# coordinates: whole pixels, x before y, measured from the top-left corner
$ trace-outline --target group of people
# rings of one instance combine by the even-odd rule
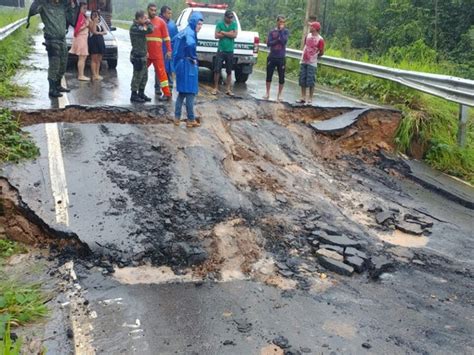
[[[147,13],[137,10],[130,32],[132,49],[130,59],[133,66],[133,76],[131,84],[131,102],[147,102],[152,100],[144,92],[148,77],[148,67],[153,65],[155,72],[155,93],[159,95],[161,100],[170,101],[174,74],[178,95],[175,110],[175,124],[180,125],[182,106],[186,103],[187,117],[187,127],[200,127],[200,120],[194,115],[194,101],[198,91],[198,78],[197,35],[203,24],[204,19],[200,12],[193,11],[188,21],[187,27],[178,33],[176,25],[172,19],[171,7],[163,6],[157,16],[157,4],[148,4]],[[30,8],[27,23],[28,27],[30,17],[40,13],[44,27],[44,44],[48,53],[49,66],[48,71],[49,93],[50,97],[62,97],[61,93],[70,91],[61,85],[61,80],[66,71],[67,57],[66,33],[69,26],[74,26],[74,36],[70,53],[78,55],[78,70],[79,80],[91,80],[83,74],[87,55],[91,55],[92,80],[101,80],[100,65],[105,49],[104,36],[106,32],[101,23],[99,13],[94,9],[87,18],[87,3],[81,3],[77,7],[75,0],[34,0]],[[301,88],[301,97],[297,102],[310,104],[313,96],[318,58],[324,54],[324,40],[320,34],[321,25],[314,18],[310,18],[308,23],[309,31],[305,36],[300,68],[299,81]],[[219,42],[216,56],[213,93],[217,94],[221,69],[225,66],[227,75],[226,82],[226,93],[232,97],[231,82],[233,63],[234,42],[238,34],[233,12],[227,9],[222,20],[216,24],[215,37]],[[264,98],[269,100],[272,78],[276,68],[280,81],[276,100],[281,100],[285,79],[285,65],[286,47],[290,32],[286,29],[284,16],[278,16],[276,27],[269,32],[267,42],[270,52],[267,61],[266,92]]]
[[[173,72],[176,77],[176,87],[178,94],[176,101],[174,123],[179,126],[181,117],[182,105],[186,103],[187,117],[187,127],[200,127],[200,120],[195,118],[194,109],[194,101],[198,91],[198,72],[197,43],[197,34],[203,25],[203,15],[199,12],[193,12],[188,21],[188,25],[185,29],[178,33],[175,23],[172,19],[172,10],[167,6],[163,6],[160,11],[160,16],[157,16],[157,5],[152,3],[147,6],[147,13],[140,11],[136,12],[133,24],[130,28],[130,36],[132,48],[130,56],[130,60],[133,66],[133,75],[131,85],[131,102],[147,102],[152,100],[144,92],[148,78],[148,67],[153,65],[155,72],[155,94],[159,95],[160,100],[165,101],[171,100],[171,91],[173,84]]]
[[[91,54],[91,71],[93,80],[101,80],[100,71],[100,66],[105,49],[105,42],[103,36],[107,33],[100,20],[100,13],[93,9],[88,19],[87,12],[87,3],[82,2],[77,6],[75,0],[33,0],[29,10],[26,28],[30,26],[30,17],[39,14],[44,25],[44,43],[48,56],[48,72],[49,96],[55,98],[61,97],[63,92],[71,91],[62,85],[61,81],[66,71],[68,51],[67,52],[66,34],[70,26],[74,26],[74,35],[70,53],[78,55],[78,80],[91,80],[83,74],[87,56]]]
[[[301,91],[301,98],[297,100],[297,103],[311,105],[316,81],[316,73],[318,60],[324,53],[325,42],[323,38],[320,34],[321,26],[319,22],[317,22],[315,17],[311,16],[308,22],[308,32],[305,36],[302,56],[300,61],[299,84]],[[285,17],[280,15],[276,21],[276,27],[269,32],[267,39],[267,45],[270,51],[267,58],[266,75],[266,92],[264,99],[269,99],[272,79],[275,69],[277,69],[279,80],[279,84],[277,97],[277,101],[280,101],[284,86],[285,81],[286,59],[286,47],[289,36],[289,32],[285,25]]]
[[[100,13],[96,10],[92,10],[90,14],[90,19],[87,15],[87,3],[81,2],[79,5],[79,12],[74,29],[72,44],[69,53],[77,55],[78,57],[77,67],[78,71],[78,80],[83,81],[90,81],[91,79],[83,74],[84,72],[86,60],[89,55],[91,56],[91,66],[92,80],[100,80],[104,79],[100,75],[100,67],[105,50],[105,42],[103,36],[107,34],[107,32],[100,20]]]
[[[194,116],[194,102],[198,89],[198,78],[197,35],[203,24],[202,14],[198,12],[193,12],[185,29],[178,33],[175,24],[171,18],[172,12],[168,6],[162,6],[160,16],[156,16],[157,8],[155,4],[148,4],[147,13],[143,11],[137,11],[133,24],[130,29],[130,36],[132,45],[131,60],[134,69],[131,87],[131,102],[146,102],[151,100],[144,92],[148,76],[148,67],[153,64],[156,78],[155,90],[162,100],[170,100],[173,71],[176,77],[178,96],[175,109],[175,124],[179,126],[183,103],[186,102],[187,118],[187,127],[196,127],[200,125],[200,121]],[[299,84],[301,88],[301,97],[296,103],[311,104],[316,80],[316,72],[318,60],[324,53],[325,42],[320,34],[321,26],[314,17],[309,17],[308,32],[305,36],[303,52],[300,63]],[[216,24],[215,37],[218,41],[218,48],[214,65],[214,87],[213,94],[217,94],[221,71],[224,66],[226,70],[226,95],[233,96],[231,85],[233,65],[233,58],[235,39],[238,34],[237,24],[234,20],[234,13],[227,9],[222,20]],[[286,57],[286,47],[289,37],[289,32],[285,25],[285,16],[277,16],[276,27],[269,32],[267,39],[267,44],[270,51],[267,59],[266,92],[264,99],[269,99],[272,79],[276,68],[279,78],[277,101],[280,101],[285,81]]]

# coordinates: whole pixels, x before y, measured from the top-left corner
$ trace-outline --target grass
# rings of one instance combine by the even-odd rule
[[[23,26],[15,31],[15,32],[0,42],[0,73],[2,73],[0,77],[0,100],[5,100],[17,97],[26,97],[29,93],[28,88],[14,83],[12,80],[17,71],[21,66],[21,61],[29,56],[32,50],[32,43],[33,45],[32,35],[37,31],[39,18],[32,18],[30,29],[27,29]],[[3,21],[3,15],[1,18]]]
[[[457,133],[459,105],[440,98],[425,94],[397,83],[360,74],[353,73],[324,66],[319,66],[318,71],[318,83],[363,99],[381,104],[394,106],[402,111],[403,117],[395,137],[395,143],[399,151],[424,159],[428,164],[437,169],[465,180],[474,185],[474,109],[470,109],[467,143],[464,148],[458,147],[456,139]],[[418,63],[414,61],[410,63],[405,60],[399,63],[387,58],[382,58],[374,62],[377,64],[411,70],[437,73],[456,74],[456,69],[445,63],[438,65],[431,63]],[[289,77],[297,78],[299,67],[299,61],[294,59],[287,59],[287,73]],[[260,53],[257,66],[264,69],[266,61],[266,53]],[[326,54],[332,56],[343,56],[340,51],[328,49]],[[365,56],[355,56],[347,58],[369,62],[369,58]]]
[[[0,315],[4,316],[8,321],[16,325],[23,325],[29,322],[37,320],[47,315],[48,310],[45,304],[46,299],[41,290],[41,286],[37,284],[23,284],[19,282],[11,280],[0,280]]]
[[[33,159],[39,154],[39,150],[31,140],[28,134],[22,131],[17,117],[14,117],[8,109],[0,108],[0,162],[18,162],[23,159]]]
[[[46,298],[42,292],[39,284],[25,284],[11,279],[11,276],[1,270],[0,277],[0,354],[20,354],[20,350],[22,342],[21,339],[13,339],[10,330],[12,326],[20,326],[37,320],[44,317],[48,314],[48,310],[45,304]],[[27,252],[26,248],[16,242],[4,239],[0,235],[0,268],[4,265],[4,261],[13,255]]]
[[[28,9],[26,8],[17,8],[2,6],[0,6],[0,11],[2,15],[0,17],[0,28],[5,26],[13,22],[22,18],[26,17],[28,13]]]
[[[25,253],[27,249],[23,246],[22,245],[17,243],[17,242],[6,239],[1,239],[1,235],[0,238],[0,261],[9,257],[16,254]]]
[[[6,325],[4,328],[2,325],[2,321],[0,318],[0,329],[5,329],[3,336],[3,340],[0,344],[0,354],[7,355],[19,355],[21,350],[22,341],[20,339],[16,341],[13,340],[11,334],[11,326],[10,322],[5,323]]]

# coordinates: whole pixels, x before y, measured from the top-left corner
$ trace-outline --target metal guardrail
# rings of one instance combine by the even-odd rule
[[[0,41],[4,39],[10,35],[14,32],[20,27],[24,24],[26,23],[27,17],[20,19],[2,28],[0,28]]]
[[[465,79],[451,76],[411,71],[387,67],[335,57],[323,56],[320,60],[320,64],[335,68],[373,76],[379,78],[393,81],[414,89],[452,101],[460,104],[458,138],[458,144],[464,146],[466,141],[468,114],[468,106],[474,107],[474,80]],[[300,59],[302,55],[302,51],[293,49],[287,49],[287,57],[296,59]],[[269,52],[266,44],[260,44],[259,49],[265,52]]]

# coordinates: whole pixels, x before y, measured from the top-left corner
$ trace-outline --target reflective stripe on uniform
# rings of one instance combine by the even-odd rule
[[[169,82],[167,80],[165,81],[160,82],[160,87],[163,87],[161,88],[169,86]]]
[[[163,40],[162,38],[156,37],[146,37],[147,42],[162,42]]]
[[[164,41],[170,41],[171,40],[170,37],[166,37],[165,36]]]

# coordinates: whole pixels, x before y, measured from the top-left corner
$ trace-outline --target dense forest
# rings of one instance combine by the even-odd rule
[[[317,16],[323,27],[323,33],[331,48],[337,49],[351,57],[367,54],[371,57],[387,57],[396,62],[407,61],[430,63],[451,62],[457,65],[446,70],[467,77],[474,78],[474,0],[321,0]],[[263,35],[273,23],[273,19],[280,13],[287,15],[289,27],[293,35],[290,45],[295,48],[299,46],[307,2],[302,0],[273,1],[269,0],[235,0],[235,7],[241,15],[244,27],[257,29]]]

